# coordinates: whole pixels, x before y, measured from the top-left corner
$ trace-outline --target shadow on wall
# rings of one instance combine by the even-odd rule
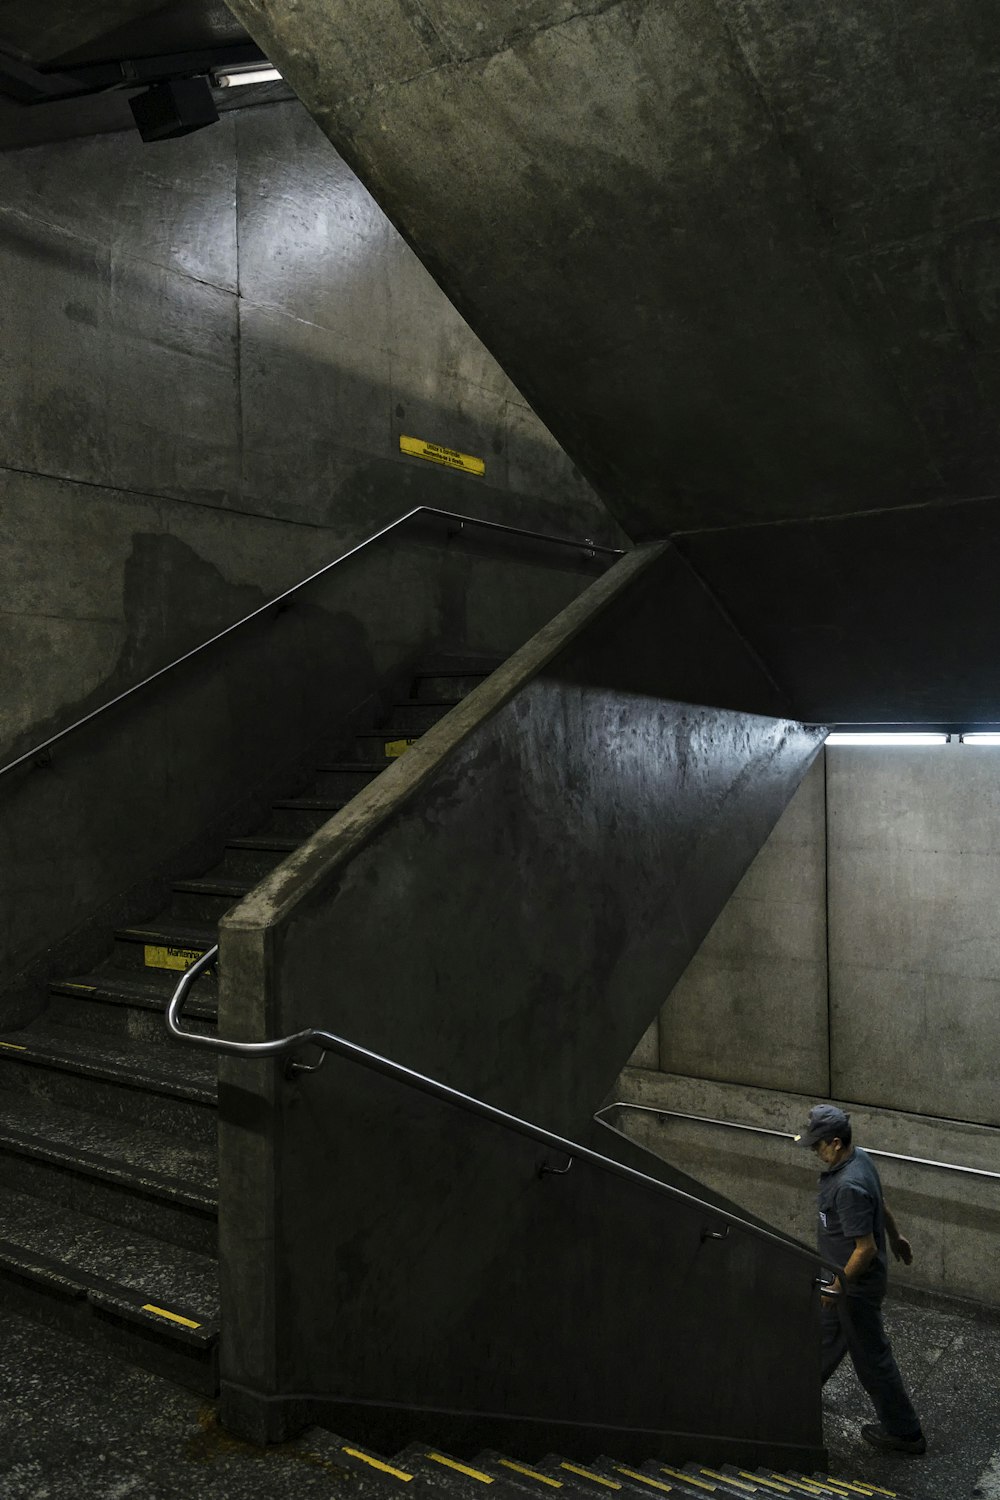
[[[44,663],[28,660],[13,663],[12,697],[15,713],[20,709],[21,725],[14,724],[10,741],[0,748],[0,764],[6,763],[104,704],[235,621],[266,603],[268,596],[259,588],[234,584],[190,546],[170,534],[137,533],[124,567],[120,653],[112,669],[84,694],[73,696],[79,680],[78,663],[66,655]],[[41,718],[32,718],[32,704],[40,700],[36,674],[46,674],[45,699],[60,698],[60,709]]]
[[[12,319],[12,339],[25,375],[12,406],[3,460],[19,470],[226,507],[366,533],[407,507],[392,494],[399,475],[422,463],[398,452],[403,433],[471,453],[486,462],[485,481],[443,472],[449,499],[433,502],[499,519],[531,519],[535,524],[618,544],[622,535],[589,487],[527,407],[509,398],[514,387],[493,367],[489,385],[463,375],[464,350],[443,339],[420,366],[408,367],[391,344],[375,343],[360,318],[339,333],[146,260],[142,261],[42,221],[3,216],[11,282],[21,290]]]

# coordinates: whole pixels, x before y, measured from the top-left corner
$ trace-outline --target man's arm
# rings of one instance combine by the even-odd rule
[[[890,1211],[883,1203],[884,1217],[887,1237],[894,1257],[905,1265],[911,1265],[913,1257],[912,1249],[908,1240],[901,1235]]]

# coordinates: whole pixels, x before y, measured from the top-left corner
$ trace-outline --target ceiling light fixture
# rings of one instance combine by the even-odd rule
[[[961,739],[963,744],[974,744],[982,746],[1000,746],[1000,731],[977,731],[962,734]]]
[[[949,738],[948,733],[928,732],[834,732],[828,735],[825,743],[829,746],[878,747],[923,747],[948,744]]]
[[[214,72],[210,76],[213,87],[222,88],[260,84],[277,81],[281,81],[281,73],[269,64]]]

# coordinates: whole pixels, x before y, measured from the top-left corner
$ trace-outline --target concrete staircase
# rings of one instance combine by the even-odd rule
[[[169,905],[149,920],[108,934],[108,955],[91,971],[52,982],[46,1013],[24,1029],[0,1036],[0,1304],[121,1353],[129,1360],[207,1394],[215,1393],[220,1312],[216,1252],[217,1228],[216,1062],[169,1039],[162,1016],[182,971],[217,941],[217,923],[223,914],[487,676],[495,662],[442,658],[414,674],[409,699],[390,712],[386,724],[331,747],[310,786],[274,803],[264,825],[228,842],[221,862],[205,873],[175,882]],[[185,1010],[185,1026],[211,1034],[218,1014],[215,976],[200,978]]]
[[[650,1500],[667,1495],[703,1500],[710,1495],[746,1500],[750,1497],[837,1497],[841,1500],[906,1500],[900,1492],[857,1480],[846,1481],[821,1472],[808,1475],[762,1468],[745,1470],[729,1464],[716,1468],[690,1461],[682,1466],[654,1460],[629,1465],[604,1456],[585,1463],[552,1454],[530,1464],[488,1449],[467,1460],[422,1444],[412,1444],[390,1459],[339,1438],[333,1439],[336,1462],[345,1469],[343,1489],[362,1500],[378,1500],[396,1491],[410,1497],[421,1494],[460,1500],[488,1494],[492,1500],[515,1500],[523,1495],[552,1496],[558,1491],[562,1500],[582,1500],[616,1492],[622,1497],[643,1496]]]

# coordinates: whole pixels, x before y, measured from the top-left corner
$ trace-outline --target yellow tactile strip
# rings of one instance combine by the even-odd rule
[[[486,1484],[492,1484],[494,1480],[493,1476],[488,1475],[481,1471],[442,1454],[431,1451],[423,1455],[425,1459],[448,1467],[461,1473],[467,1477]]]
[[[403,1482],[409,1482],[414,1478],[413,1474],[393,1466],[358,1449],[346,1446],[342,1446],[342,1451],[349,1456],[365,1463],[376,1469],[389,1475]]]

